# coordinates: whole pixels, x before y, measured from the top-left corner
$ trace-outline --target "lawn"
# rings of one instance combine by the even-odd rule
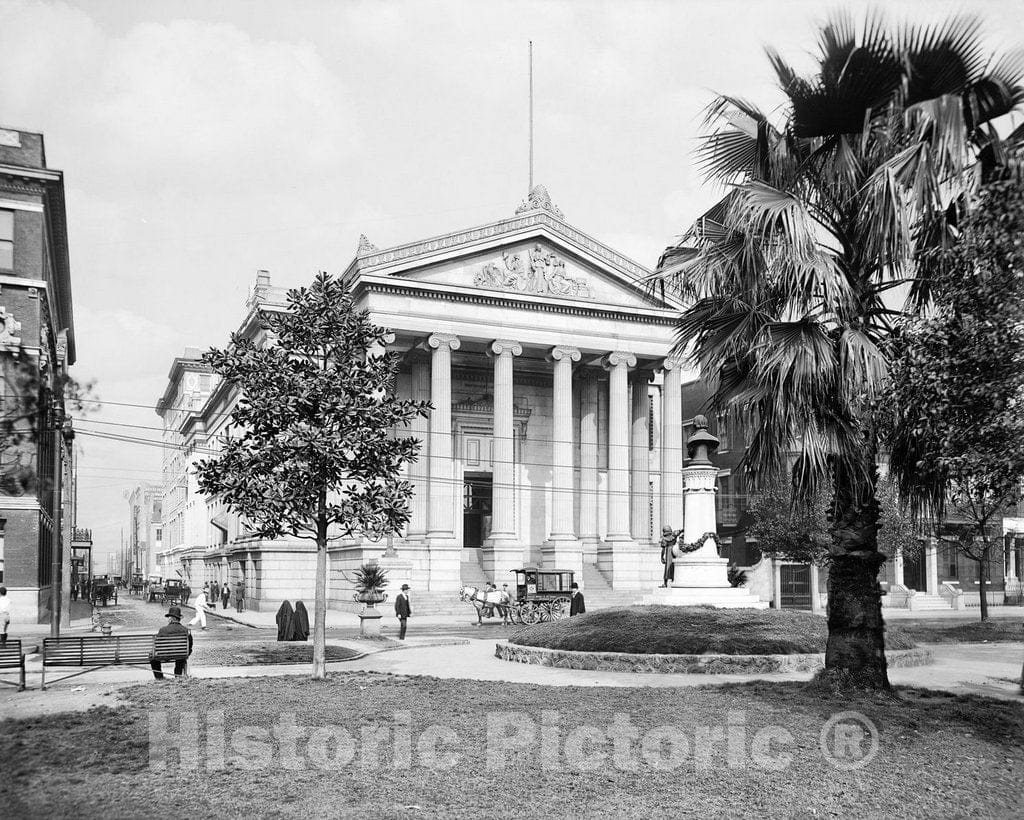
[[[804,684],[766,684],[686,689],[548,687],[352,673],[317,682],[304,677],[152,684],[128,690],[125,706],[0,723],[0,803],[9,817],[243,816],[258,817],[480,817],[549,818],[553,816],[634,817],[723,816],[1011,816],[1019,806],[1019,773],[1024,765],[1024,709],[1018,704],[916,691],[833,700],[808,692]],[[848,709],[864,714],[878,730],[878,754],[858,770],[836,769],[820,748],[822,729],[831,716]],[[198,770],[180,767],[174,745],[185,745],[185,763],[199,763]]]
[[[804,612],[787,610],[718,609],[707,607],[646,606],[600,610],[585,615],[532,626],[514,633],[508,638],[512,643],[556,649],[602,652],[677,654],[788,654],[824,652],[828,633],[825,618]],[[885,645],[890,649],[908,649],[915,645],[899,628],[888,627]]]
[[[1024,619],[1016,618],[1000,618],[985,622],[977,621],[966,622],[934,621],[918,621],[908,620],[900,622],[900,629],[916,641],[935,643],[990,642],[1024,642]]]

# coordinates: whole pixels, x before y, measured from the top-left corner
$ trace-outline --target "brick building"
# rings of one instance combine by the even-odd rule
[[[2,372],[4,442],[0,467],[0,577],[11,599],[14,623],[42,621],[49,619],[51,586],[55,582],[53,567],[61,561],[63,544],[71,549],[71,516],[61,513],[71,505],[71,433],[64,421],[64,404],[61,386],[68,366],[76,361],[63,177],[62,171],[47,168],[43,135],[0,127],[0,365]]]

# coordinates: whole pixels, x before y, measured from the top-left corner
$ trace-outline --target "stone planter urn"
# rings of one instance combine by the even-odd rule
[[[364,604],[364,609],[359,613],[360,621],[360,633],[362,637],[370,637],[374,638],[380,636],[382,612],[376,608],[376,604],[384,602],[387,598],[387,594],[377,589],[361,590],[353,596],[356,601]]]

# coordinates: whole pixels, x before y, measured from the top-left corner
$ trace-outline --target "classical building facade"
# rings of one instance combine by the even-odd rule
[[[63,179],[62,172],[47,167],[42,134],[0,127],[0,359],[4,439],[0,473],[0,581],[7,587],[15,622],[45,622],[51,613],[51,589],[60,585],[63,565],[65,588],[70,588],[71,512],[71,431],[65,421],[62,379],[76,358]]]
[[[394,582],[409,580],[423,608],[442,611],[464,583],[510,580],[509,571],[525,564],[573,570],[584,584],[628,602],[661,581],[658,535],[662,522],[682,527],[682,466],[681,367],[669,357],[678,307],[650,293],[643,281],[650,271],[569,225],[541,187],[509,219],[419,242],[379,250],[364,238],[343,276],[359,307],[394,334],[389,347],[404,355],[396,386],[399,396],[431,401],[430,419],[418,419],[411,432],[423,441],[420,459],[408,468],[415,491],[412,520],[384,558],[387,544],[357,539],[338,542],[330,548],[332,606],[351,605],[348,575],[365,560],[386,559]],[[200,509],[187,464],[213,451],[237,397],[229,384],[212,385],[208,398],[184,399],[180,380],[199,363],[177,361],[160,407],[169,447],[166,484],[182,486],[182,529],[172,529],[173,506],[165,494],[163,572],[183,571],[193,582],[244,580],[250,602],[262,609],[275,609],[283,599],[313,599],[315,552],[307,541],[263,541],[249,535],[243,522],[204,499]],[[259,338],[261,314],[285,309],[284,294],[260,271],[239,332]]]

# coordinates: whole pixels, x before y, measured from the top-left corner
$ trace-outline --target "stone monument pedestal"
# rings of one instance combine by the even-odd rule
[[[697,547],[694,551],[680,552],[678,545],[674,547],[674,574],[671,586],[655,590],[649,603],[676,606],[708,605],[722,608],[743,608],[766,609],[769,605],[747,589],[730,585],[727,574],[728,560],[719,556],[715,539],[710,536],[717,531],[715,503],[718,470],[710,461],[710,455],[718,446],[718,439],[707,432],[708,423],[705,417],[697,416],[694,420],[696,431],[686,444],[691,463],[683,470],[685,523],[682,538],[684,544]]]

